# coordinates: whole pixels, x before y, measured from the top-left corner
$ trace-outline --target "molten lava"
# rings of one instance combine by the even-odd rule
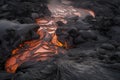
[[[67,6],[59,6],[59,5],[55,7],[51,6],[49,6],[50,10],[51,10],[52,14],[51,18],[42,18],[36,19],[36,23],[41,26],[40,27],[39,29],[36,33],[40,35],[39,39],[30,41],[27,41],[22,44],[19,45],[19,48],[16,48],[16,49],[12,51],[12,57],[7,60],[5,66],[7,72],[11,73],[15,73],[17,68],[23,63],[27,61],[43,61],[48,59],[52,57],[56,54],[60,53],[64,53],[64,49],[60,50],[59,51],[60,47],[68,48],[66,47],[68,47],[67,42],[61,43],[62,42],[58,41],[57,36],[55,33],[56,30],[58,26],[56,24],[57,21],[61,21],[66,24],[67,22],[64,18],[68,16],[76,15],[80,17],[83,17],[89,14],[93,16],[94,17],[95,17],[94,12],[90,11],[91,10],[77,9],[70,6],[66,7]]]
[[[57,26],[52,24],[55,24],[51,21],[48,21],[44,19],[37,19],[37,23],[41,26],[37,32],[40,36],[40,38],[39,39],[25,42],[24,43],[19,45],[19,48],[16,49],[12,51],[12,56],[11,58],[7,60],[5,68],[6,68],[7,72],[14,73],[18,67],[19,66],[23,63],[27,61],[41,61],[46,60],[58,53],[58,47],[63,47],[64,45],[60,42],[57,40],[57,37],[55,33],[56,27]]]
[[[53,17],[59,17],[63,18],[67,17],[76,16],[81,17],[79,18],[84,19],[86,16],[91,15],[93,17],[95,17],[95,15],[93,11],[92,10],[88,10],[80,8],[74,8],[73,6],[69,6],[61,4],[56,4],[58,5],[48,5],[48,7],[51,12]]]

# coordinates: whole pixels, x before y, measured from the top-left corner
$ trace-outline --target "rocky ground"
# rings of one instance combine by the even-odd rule
[[[17,21],[21,23],[33,23],[35,22],[35,18],[46,16],[50,16],[50,14],[51,14],[46,5],[47,4],[47,0],[33,0],[35,1],[31,0],[27,1],[29,0],[10,0],[12,1],[5,0],[1,0],[0,3],[0,19],[7,19],[12,21],[12,20],[16,22]]]
[[[92,10],[95,12],[96,16],[95,18],[89,16],[82,20],[77,17],[74,17],[68,18],[68,24],[64,24],[60,22],[56,23],[60,26],[57,30],[56,33],[59,37],[58,36],[59,41],[64,42],[62,41],[67,41],[70,48],[67,53],[67,54],[63,55],[61,54],[56,56],[50,60],[49,61],[41,62],[27,62],[21,65],[15,74],[11,74],[4,72],[6,71],[1,71],[0,75],[1,79],[6,80],[18,80],[119,80],[120,78],[120,26],[120,1],[118,0],[94,0],[96,1],[90,0],[74,0],[72,3],[73,6]],[[42,15],[43,16],[48,16],[51,14],[44,14],[44,10],[45,10],[49,11],[47,7],[45,7],[45,9],[42,8],[43,6],[41,8],[33,4],[44,4],[40,2],[37,2],[41,0],[28,1],[26,0],[19,0],[13,1],[15,0],[9,1],[5,0],[1,0],[1,4],[0,18],[3,19],[8,19],[12,21],[23,23],[34,23],[34,18],[35,18]],[[22,4],[18,6],[12,3],[18,3],[17,2]],[[33,11],[35,10],[30,8],[34,8],[39,10]],[[19,6],[25,6],[25,8],[21,7]],[[14,6],[18,7],[16,8],[12,7]],[[26,16],[24,14],[27,12]],[[47,4],[45,1],[45,5]],[[20,9],[20,14],[19,12]],[[31,28],[30,31],[32,30]]]

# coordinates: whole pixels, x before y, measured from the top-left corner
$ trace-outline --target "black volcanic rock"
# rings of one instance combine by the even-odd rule
[[[112,44],[106,43],[105,43],[101,45],[101,48],[108,50],[114,50],[115,48]]]
[[[97,39],[97,37],[96,33],[91,30],[85,31],[86,30],[82,30],[78,32],[80,33],[78,34],[82,34],[80,35],[85,39],[94,39],[92,40]]]
[[[111,28],[109,32],[108,32],[112,39],[118,42],[120,42],[120,30],[119,32],[120,28],[119,26],[114,26],[112,27]]]
[[[74,39],[74,43],[77,44],[84,43],[86,40],[80,35],[78,36]]]
[[[31,0],[27,1],[29,0],[13,0],[9,1],[5,0],[1,0],[0,3],[1,3],[0,8],[1,6],[0,11],[0,19],[2,19],[15,20],[15,19],[22,23],[34,23],[35,21],[36,20],[34,18],[36,18],[42,17],[45,16],[50,16],[51,13],[50,12],[47,7],[47,0],[33,0],[35,1]],[[33,18],[33,14],[32,13],[37,13],[38,15],[36,17],[34,16],[35,17]],[[31,18],[28,20],[26,19]],[[32,18],[31,15],[31,13],[32,14]],[[31,19],[32,21],[29,20]],[[24,20],[25,19],[27,20]]]

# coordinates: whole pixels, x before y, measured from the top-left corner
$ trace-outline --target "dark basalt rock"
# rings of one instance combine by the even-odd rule
[[[86,40],[80,35],[78,36],[74,39],[74,43],[77,44],[84,43]]]
[[[117,50],[120,51],[120,47],[117,47]]]
[[[98,47],[97,51],[100,55],[104,55],[107,54],[107,50],[99,48]]]
[[[112,29],[108,32],[111,38],[112,39],[118,42],[120,42],[120,31],[119,33],[120,27],[118,26],[114,26],[110,28]]]
[[[89,39],[87,40],[92,39],[94,40],[97,39],[97,36],[95,32],[91,31],[86,31],[83,30],[79,31],[79,35],[80,33],[81,35],[84,39]]]
[[[101,48],[108,50],[115,50],[115,48],[112,44],[106,43],[105,43],[101,45]]]
[[[21,23],[34,23],[35,21],[36,20],[34,18],[39,18],[40,17],[46,16],[50,16],[51,14],[47,7],[47,0],[33,0],[35,1],[31,0],[27,1],[29,0],[13,0],[9,1],[5,0],[1,0],[0,3],[1,3],[0,7],[1,5],[0,10],[0,19],[2,19],[15,20],[15,19],[19,21]],[[37,13],[38,15],[36,16],[34,15],[32,13]],[[31,18],[31,14],[32,14],[32,16]],[[29,19],[29,20],[26,19],[30,18]],[[33,19],[33,15],[34,16],[34,17]],[[27,20],[24,20],[25,19]],[[31,22],[30,20],[31,19]]]

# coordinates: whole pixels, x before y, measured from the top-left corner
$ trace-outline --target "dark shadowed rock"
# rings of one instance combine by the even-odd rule
[[[118,49],[116,50],[120,51],[120,46],[116,48]]]
[[[114,23],[117,25],[120,25],[120,14],[118,17],[117,15],[114,19]]]
[[[79,34],[81,34],[81,36],[85,39],[93,39],[93,40],[97,39],[97,36],[95,32],[91,30],[85,31],[87,30],[81,30],[80,29]]]
[[[36,19],[39,18],[39,14],[37,13],[31,13],[31,16],[34,21]]]
[[[108,53],[105,49],[98,48],[96,51],[101,55],[104,55]]]
[[[1,5],[0,11],[0,15],[1,13],[0,18],[1,19],[15,20],[15,19],[19,21],[21,23],[34,23],[35,21],[26,22],[26,20],[24,21],[23,17],[26,18],[31,18],[32,20],[33,16],[36,17],[36,16],[35,14],[33,15],[32,13],[37,13],[38,15],[39,13],[39,17],[44,16],[50,16],[51,14],[52,13],[48,10],[47,5],[47,0],[42,1],[44,0],[37,0],[31,1],[33,0],[29,1],[31,0],[27,1],[29,0],[17,0],[19,1],[15,0],[8,1],[6,0],[1,0],[0,3],[1,4],[0,7]],[[31,15],[31,13],[32,14],[32,18]]]
[[[116,52],[115,54],[119,57],[120,57],[120,52]]]
[[[58,26],[61,26],[66,25],[61,21],[57,21],[59,22],[56,22]]]
[[[68,31],[68,33],[71,37],[76,38],[78,35],[79,34],[77,28],[76,28],[72,27],[74,28],[69,28]]]
[[[74,40],[74,43],[77,44],[84,43],[85,41],[85,39],[80,36],[82,35],[77,36]]]
[[[112,29],[110,30],[109,34],[113,40],[116,40],[114,41],[120,42],[120,27],[118,26],[114,26],[110,28]]]
[[[101,45],[101,48],[108,50],[114,50],[115,48],[112,44],[106,43],[105,43]]]

